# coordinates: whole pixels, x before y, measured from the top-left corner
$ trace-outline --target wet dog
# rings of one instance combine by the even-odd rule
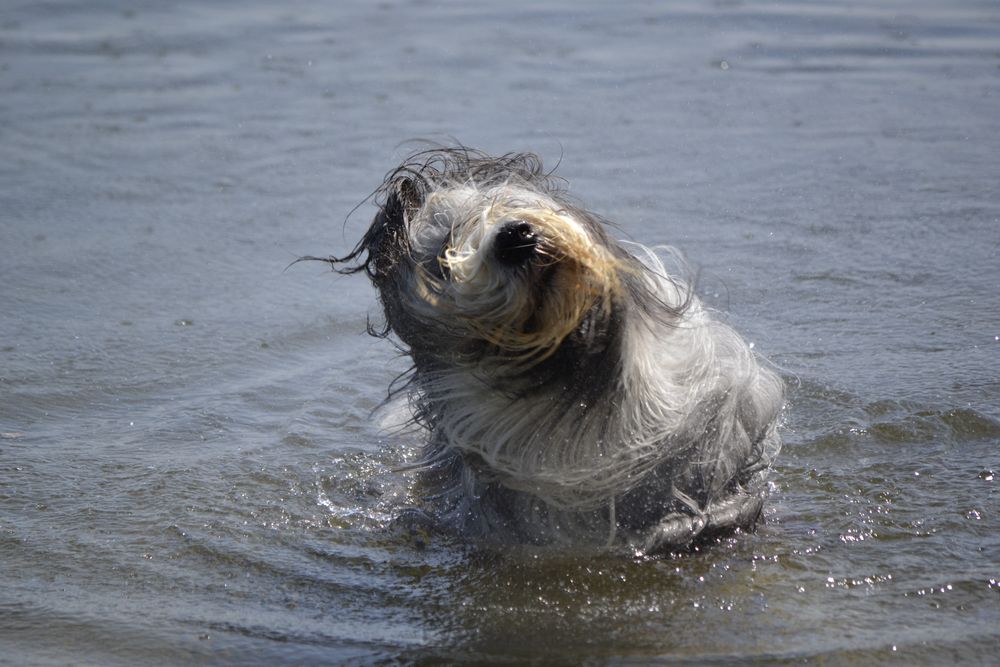
[[[386,320],[381,335],[394,334],[413,361],[405,385],[416,422],[427,431],[427,444],[419,464],[428,505],[442,525],[485,539],[543,544],[623,544],[643,550],[686,544],[704,535],[755,526],[762,509],[766,473],[780,445],[775,423],[783,402],[783,385],[731,328],[711,317],[683,280],[669,275],[657,253],[640,245],[614,242],[601,219],[572,202],[534,154],[513,154],[498,158],[462,148],[418,152],[390,174],[375,195],[379,210],[366,234],[348,256],[326,259],[345,273],[365,271],[378,291]]]

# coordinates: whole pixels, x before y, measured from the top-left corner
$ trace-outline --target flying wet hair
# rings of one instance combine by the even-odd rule
[[[761,514],[768,470],[781,445],[776,426],[783,400],[783,383],[733,330],[710,315],[683,279],[669,275],[662,258],[672,251],[613,241],[604,220],[574,203],[536,155],[518,152],[495,158],[465,147],[420,151],[389,173],[373,198],[379,210],[363,238],[348,255],[324,259],[342,273],[366,272],[378,291],[386,322],[377,335],[393,335],[412,360],[412,369],[391,391],[408,395],[413,421],[426,431],[426,447],[418,463],[425,506],[441,527],[492,541],[543,544],[622,545],[646,551],[683,545],[718,532],[753,528]]]

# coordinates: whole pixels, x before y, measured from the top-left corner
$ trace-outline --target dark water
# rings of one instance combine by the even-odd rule
[[[6,2],[0,12],[0,663],[13,665],[522,663],[549,664],[997,664],[1000,641],[1000,8],[993,2],[744,2],[657,3],[308,3]],[[388,345],[362,335],[375,298],[363,278],[337,278],[317,266],[284,267],[298,255],[347,251],[373,214],[369,206],[342,222],[406,149],[405,138],[451,136],[489,151],[536,150],[560,170],[575,194],[639,242],[675,244],[701,271],[702,293],[784,370],[790,386],[783,450],[762,530],[697,553],[656,561],[605,554],[486,549],[439,537],[422,544],[385,526],[407,499],[408,478],[393,470],[416,442],[384,435],[369,413],[403,364]]]

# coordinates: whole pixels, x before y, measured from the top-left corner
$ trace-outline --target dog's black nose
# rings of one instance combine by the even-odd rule
[[[503,223],[496,236],[494,243],[494,252],[497,259],[502,263],[510,265],[517,265],[523,263],[534,255],[538,244],[538,237],[529,223],[520,220]]]

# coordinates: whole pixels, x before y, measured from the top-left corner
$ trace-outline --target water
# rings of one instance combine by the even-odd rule
[[[994,664],[1000,641],[1000,163],[1000,10],[994,2],[709,2],[585,4],[553,1],[510,8],[493,3],[123,3],[6,3],[0,20],[0,663],[19,665],[418,663],[680,664]],[[701,292],[785,372],[790,388],[783,449],[763,528],[697,553],[657,560],[523,549],[491,550],[447,538],[418,539],[386,526],[408,499],[407,477],[393,470],[414,448],[412,438],[386,436],[370,414],[403,364],[389,345],[362,335],[375,298],[365,279],[336,277],[317,265],[286,266],[300,254],[344,253],[361,236],[373,209],[345,218],[401,156],[410,137],[449,138],[494,152],[535,149],[569,181],[575,194],[637,241],[677,245],[700,270]]]

